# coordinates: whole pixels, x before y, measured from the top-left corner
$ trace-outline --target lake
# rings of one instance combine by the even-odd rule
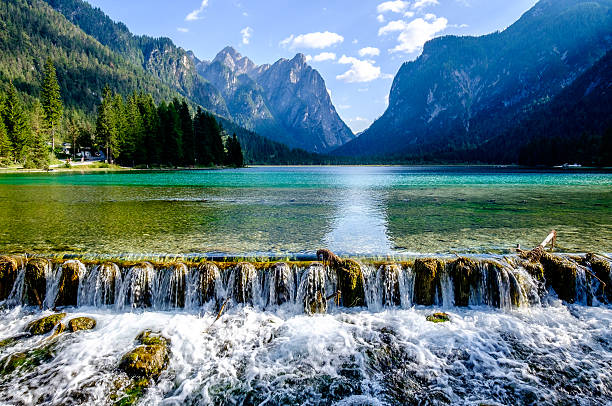
[[[508,253],[518,244],[530,248],[540,243],[552,228],[558,230],[558,249],[567,252],[612,252],[612,175],[608,173],[545,172],[486,167],[256,167],[234,170],[144,172],[0,174],[0,250],[4,253],[92,253],[114,255],[137,254],[186,254],[232,256],[269,255],[310,255],[323,246],[341,254],[364,256],[465,253]]]

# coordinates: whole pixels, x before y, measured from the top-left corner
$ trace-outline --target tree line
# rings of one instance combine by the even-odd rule
[[[108,162],[114,162],[130,166],[158,165],[171,166],[226,166],[243,167],[243,156],[241,147],[236,135],[227,136],[215,117],[199,107],[192,117],[187,101],[174,98],[170,103],[162,102],[156,105],[151,94],[143,93],[133,93],[125,99],[119,94],[112,92],[108,86],[103,90],[102,101],[98,107],[95,129],[95,142],[104,152]]]

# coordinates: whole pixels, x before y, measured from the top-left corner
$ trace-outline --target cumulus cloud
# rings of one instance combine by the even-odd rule
[[[318,32],[296,35],[298,36],[292,35],[280,42],[281,46],[289,47],[291,49],[299,48],[322,49],[327,48],[340,43],[344,42],[344,37],[336,33],[326,31],[324,32]]]
[[[343,74],[336,76],[336,79],[348,83],[360,83],[369,82],[378,79],[381,75],[381,68],[374,65],[375,62],[370,60],[362,60],[344,55],[338,60],[339,64],[351,65],[351,68]]]
[[[253,31],[253,29],[252,28],[247,26],[243,29],[240,32],[242,36],[242,43],[246,45],[247,45],[250,43],[250,39],[252,35]]]
[[[195,10],[194,10],[186,16],[185,20],[188,21],[193,21],[198,20],[202,18],[202,14],[208,5],[208,0],[202,0],[202,2],[199,8]]]
[[[184,33],[185,33],[189,32],[189,29],[187,28],[182,27],[178,27],[177,30],[178,31]]]
[[[327,61],[336,60],[336,55],[335,53],[327,52],[323,52],[313,57],[312,60],[315,62],[322,62]]]
[[[399,13],[405,10],[409,5],[408,1],[396,0],[391,1],[387,1],[382,3],[378,5],[377,10],[378,13],[382,13],[389,12]]]
[[[439,4],[438,0],[418,0],[413,4],[412,8],[415,9],[421,9],[426,7],[435,5],[439,5]]]
[[[380,23],[384,23],[385,21],[385,17],[381,14],[380,13],[377,17],[377,21]]]
[[[425,19],[421,18],[417,18],[408,23],[401,20],[392,21],[379,29],[378,35],[380,36],[395,32],[399,32],[398,39],[398,45],[389,52],[402,52],[411,53],[419,50],[428,41],[433,38],[438,33],[446,29],[448,25],[448,21],[446,18],[430,15]]]
[[[367,47],[360,49],[358,53],[360,57],[373,57],[378,56],[380,55],[380,51],[378,48],[372,47]]]

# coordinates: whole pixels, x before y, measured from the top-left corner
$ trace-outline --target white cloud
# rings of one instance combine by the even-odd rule
[[[312,61],[313,58],[312,55],[306,55],[305,57],[305,61],[308,63]]]
[[[199,8],[195,10],[194,10],[186,16],[185,20],[188,21],[193,21],[198,20],[202,18],[201,14],[203,13],[205,9],[208,5],[208,0],[202,0],[202,2]]]
[[[338,105],[336,106],[338,109],[345,110],[349,109],[353,106],[349,105]]]
[[[335,53],[327,52],[323,52],[313,57],[312,60],[315,62],[321,62],[333,60],[336,60],[336,55]]]
[[[436,19],[436,15],[431,13],[429,13],[425,15],[424,18],[427,21],[431,21]]]
[[[182,33],[186,33],[190,31],[188,30],[190,29],[182,27],[178,27],[177,30],[178,31]]]
[[[418,18],[408,23],[401,20],[391,21],[385,26],[380,28],[378,35],[381,36],[393,32],[400,32],[397,39],[399,43],[396,47],[390,50],[390,52],[403,52],[410,53],[418,51],[425,43],[431,39],[438,33],[446,29],[448,25],[448,19],[441,17],[439,18],[434,15],[429,17],[429,22],[422,18]]]
[[[418,0],[413,4],[412,8],[415,9],[421,9],[426,7],[435,5],[439,5],[439,4],[438,0]]]
[[[372,47],[367,47],[360,49],[358,53],[360,57],[375,57],[380,55],[380,51],[378,48]]]
[[[385,17],[381,14],[380,13],[377,17],[377,21],[380,23],[384,23],[385,21]]]
[[[409,4],[407,1],[397,0],[392,1],[387,1],[379,4],[377,8],[377,12],[383,14],[381,13],[390,12],[399,13],[408,8]]]
[[[343,42],[345,38],[336,33],[326,31],[324,32],[319,32],[297,35],[298,36],[292,35],[280,42],[280,46],[287,46],[291,49],[300,48],[323,49]]]
[[[341,64],[351,65],[351,68],[346,72],[340,75],[336,76],[336,79],[348,83],[360,83],[369,82],[378,79],[381,75],[381,68],[373,65],[376,62],[369,60],[362,60],[344,55],[339,59],[338,63]]]
[[[408,18],[411,18],[415,16],[415,12],[411,11],[407,11],[409,12],[404,13],[404,16]]]
[[[247,45],[250,43],[250,39],[253,33],[253,29],[252,28],[247,26],[243,29],[240,32],[242,36],[242,43],[246,45]]]

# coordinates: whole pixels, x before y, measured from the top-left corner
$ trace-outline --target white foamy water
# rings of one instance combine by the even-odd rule
[[[0,377],[0,405],[41,404],[46,405],[109,404],[115,383],[122,375],[117,368],[122,355],[136,346],[135,337],[145,329],[157,330],[172,341],[169,367],[139,402],[143,405],[294,405],[509,404],[564,404],[600,405],[612,403],[612,308],[606,307],[565,306],[554,300],[550,305],[510,311],[478,307],[463,309],[445,309],[451,315],[451,323],[433,324],[424,318],[436,308],[393,309],[380,312],[332,310],[331,314],[314,316],[296,315],[292,308],[282,306],[273,312],[241,306],[231,308],[213,325],[216,313],[166,312],[149,311],[120,313],[115,310],[88,307],[70,311],[66,320],[79,316],[93,317],[98,321],[95,330],[61,334],[51,359],[34,368],[19,370]],[[0,312],[0,340],[19,334],[30,321],[40,317],[42,313],[20,307]],[[24,339],[0,350],[0,357],[34,347],[46,337]]]

